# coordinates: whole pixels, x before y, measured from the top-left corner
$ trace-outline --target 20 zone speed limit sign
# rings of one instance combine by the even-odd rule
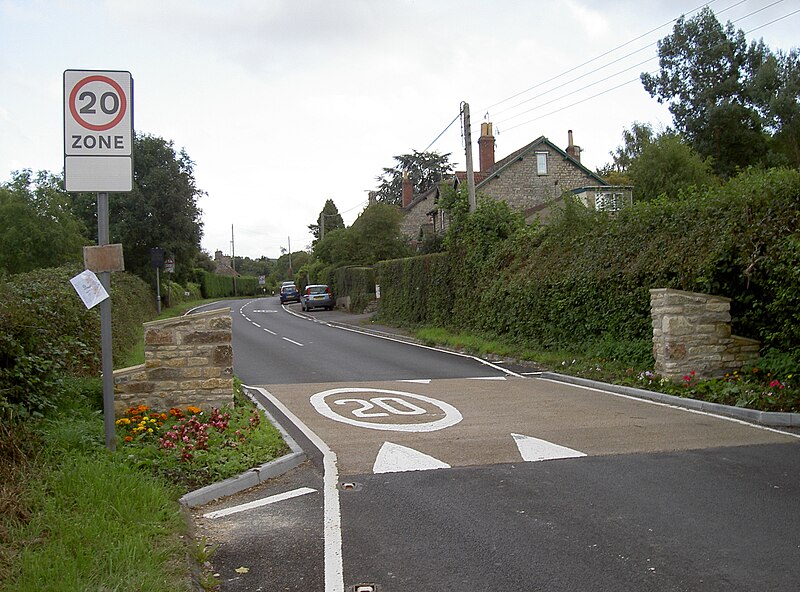
[[[129,71],[103,71],[65,70],[64,75],[64,145],[66,189],[70,191],[123,192],[132,190],[133,95],[133,80]]]

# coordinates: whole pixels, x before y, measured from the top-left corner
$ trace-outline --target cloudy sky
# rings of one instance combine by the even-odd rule
[[[609,153],[621,143],[622,130],[635,121],[649,122],[657,128],[671,124],[670,113],[643,90],[637,75],[657,69],[656,41],[670,33],[676,17],[695,14],[701,0],[559,0],[225,0],[0,0],[0,181],[8,181],[11,171],[26,168],[59,172],[63,169],[63,70],[130,70],[135,81],[135,129],[173,141],[193,158],[197,185],[207,194],[200,199],[204,224],[203,249],[231,253],[232,229],[236,256],[280,256],[281,248],[304,249],[312,242],[306,226],[314,222],[327,199],[332,199],[348,225],[360,214],[382,168],[395,165],[392,156],[426,149],[458,114],[461,101],[469,102],[476,141],[481,120],[488,119],[495,125],[497,159],[543,135],[564,149],[569,128],[583,151],[583,163],[593,169],[610,161]],[[796,48],[800,14],[799,0],[717,0],[708,3],[722,22],[730,20],[751,39],[762,38],[772,50]],[[447,154],[463,170],[465,158],[458,121],[429,148]]]

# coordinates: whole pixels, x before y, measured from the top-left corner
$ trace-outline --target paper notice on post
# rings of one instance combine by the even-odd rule
[[[109,295],[94,272],[90,270],[85,271],[70,279],[70,281],[86,307],[90,309],[109,297]]]

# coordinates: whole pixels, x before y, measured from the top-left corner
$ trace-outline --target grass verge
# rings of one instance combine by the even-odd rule
[[[602,338],[567,350],[521,347],[497,339],[450,331],[437,327],[415,328],[413,335],[426,344],[443,346],[487,358],[497,357],[511,359],[530,365],[533,370],[547,370],[609,383],[627,386],[732,406],[777,412],[800,412],[800,385],[798,381],[800,363],[790,355],[772,350],[764,353],[757,365],[714,379],[700,380],[691,371],[677,383],[663,378],[653,371],[652,341],[619,342],[609,338]]]
[[[131,424],[119,424],[117,452],[111,453],[105,447],[102,408],[102,386],[99,380],[67,379],[58,398],[58,411],[43,419],[22,421],[0,416],[0,592],[84,591],[89,592],[127,591],[152,592],[216,589],[217,582],[206,567],[214,547],[192,539],[187,519],[177,499],[189,490],[233,476],[283,455],[287,449],[278,431],[262,417],[248,399],[237,391],[235,408],[212,414],[180,410],[187,428],[180,434],[189,436],[189,445],[165,446],[161,440],[181,427],[181,418],[174,414],[159,422],[157,430],[134,433]],[[123,361],[124,366],[143,363],[143,344]],[[164,311],[160,318],[181,315],[199,301]]]

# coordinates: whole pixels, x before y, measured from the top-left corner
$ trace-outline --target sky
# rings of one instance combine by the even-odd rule
[[[559,0],[225,0],[0,0],[0,183],[8,180],[16,169],[63,171],[64,70],[129,70],[134,80],[134,126],[137,132],[165,138],[192,158],[204,228],[201,245],[211,256],[217,250],[243,257],[278,257],[283,249],[304,250],[311,246],[308,225],[315,223],[327,199],[332,199],[348,225],[362,212],[383,168],[395,166],[394,156],[424,150],[438,150],[464,171],[465,157],[459,114],[461,102],[469,103],[475,164],[481,121],[494,123],[497,160],[541,136],[566,149],[568,129],[582,150],[582,163],[593,170],[611,161],[610,153],[622,143],[622,131],[638,120],[663,130],[673,122],[669,112],[643,89],[638,74],[658,70],[656,42],[671,33],[675,18],[696,14],[702,0]],[[798,47],[799,0],[716,0],[708,3],[721,22],[731,21],[751,39],[762,39],[773,52]]]

